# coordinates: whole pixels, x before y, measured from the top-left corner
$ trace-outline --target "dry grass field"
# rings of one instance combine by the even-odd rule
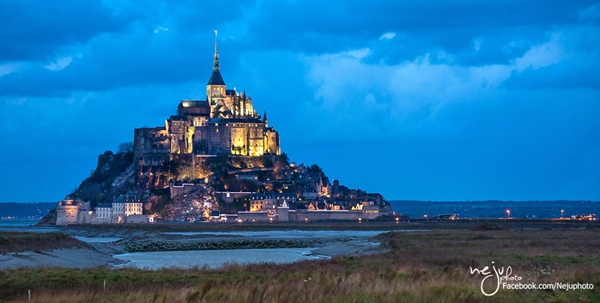
[[[389,249],[387,253],[368,256],[340,256],[330,260],[306,261],[289,264],[263,264],[240,266],[235,264],[216,270],[203,268],[185,270],[167,269],[156,271],[129,269],[114,270],[103,268],[85,270],[54,268],[7,270],[0,272],[0,302],[27,302],[27,291],[31,290],[31,302],[600,302],[600,229],[526,230],[488,230],[489,228],[467,230],[450,229],[381,234],[378,238]],[[596,288],[592,290],[509,290],[501,288],[494,296],[484,296],[480,289],[482,276],[471,273],[470,268],[480,268],[493,265],[498,268],[511,266],[514,276],[522,277],[521,283],[592,283]]]

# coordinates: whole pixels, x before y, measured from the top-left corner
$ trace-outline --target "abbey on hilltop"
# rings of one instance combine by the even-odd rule
[[[158,167],[167,161],[176,159],[193,161],[195,155],[228,155],[251,156],[280,155],[280,143],[279,134],[273,127],[269,127],[266,111],[261,118],[253,107],[252,100],[246,93],[227,88],[220,71],[217,34],[215,30],[215,43],[213,71],[206,87],[206,100],[182,100],[178,106],[177,115],[173,115],[166,119],[164,127],[144,128],[136,128],[134,134],[134,163],[140,163],[140,177],[151,176]]]
[[[259,116],[253,106],[252,99],[245,94],[227,88],[220,71],[217,34],[215,30],[215,43],[213,71],[206,86],[206,100],[183,100],[179,103],[177,114],[166,119],[164,127],[135,128],[133,144],[127,142],[120,144],[117,152],[107,151],[98,156],[98,164],[89,176],[57,206],[56,211],[45,217],[44,222],[58,225],[81,224],[148,223],[163,221],[207,221],[248,222],[357,220],[374,219],[378,217],[390,219],[391,205],[379,194],[346,187],[337,180],[331,182],[323,170],[316,164],[308,166],[291,162],[286,153],[281,153],[279,135],[273,127],[269,127],[266,114]]]

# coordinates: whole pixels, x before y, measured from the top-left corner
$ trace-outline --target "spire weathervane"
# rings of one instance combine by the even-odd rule
[[[215,43],[214,60],[213,69],[216,70],[220,69],[219,68],[219,64],[218,49],[218,30],[214,30],[215,36]]]

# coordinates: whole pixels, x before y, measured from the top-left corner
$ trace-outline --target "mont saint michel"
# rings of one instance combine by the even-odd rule
[[[58,225],[80,224],[153,223],[163,221],[185,221],[190,222],[213,221],[228,222],[331,221],[368,220],[392,215],[391,207],[381,194],[345,187],[336,179],[331,180],[317,164],[307,165],[294,163],[281,151],[280,135],[274,127],[269,125],[266,109],[261,116],[254,107],[252,98],[244,91],[228,88],[221,73],[217,31],[215,31],[214,53],[212,71],[206,86],[206,99],[181,100],[177,106],[177,113],[164,120],[164,126],[135,128],[133,143],[122,143],[117,153],[108,152],[99,156],[98,166],[80,186],[64,200],[59,202],[56,211],[47,220]]]

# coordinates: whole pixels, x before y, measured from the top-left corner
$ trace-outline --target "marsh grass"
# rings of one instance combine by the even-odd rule
[[[0,272],[0,301],[23,302],[27,300],[27,290],[31,289],[33,302],[332,302],[596,302],[600,302],[600,240],[596,231],[588,230],[567,231],[509,231],[505,230],[471,231],[447,230],[409,233],[388,233],[377,237],[390,251],[382,254],[367,256],[339,256],[330,260],[304,261],[288,264],[260,264],[244,265],[230,264],[218,270],[199,268],[185,270],[171,269],[148,271],[133,269],[110,270],[101,268],[84,270],[57,268],[8,270]],[[571,291],[553,290],[500,290],[495,296],[485,297],[480,290],[481,277],[470,273],[470,267],[491,266],[492,260],[496,266],[511,266],[514,274],[524,277],[522,283],[593,283],[597,289]],[[102,287],[104,279],[107,283],[106,291]]]

